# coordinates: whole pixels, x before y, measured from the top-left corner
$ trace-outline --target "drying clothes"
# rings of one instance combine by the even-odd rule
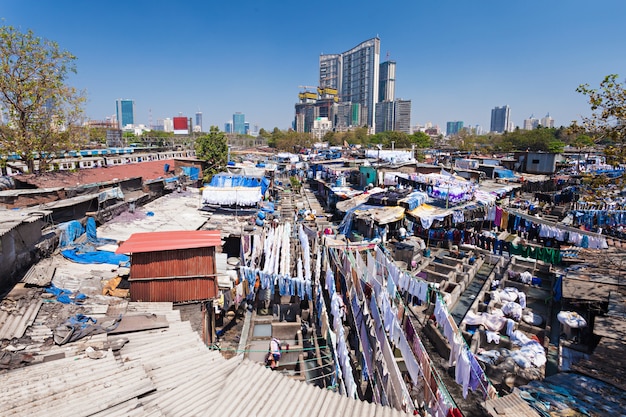
[[[468,355],[471,354],[464,348],[459,355],[457,361],[455,372],[455,380],[458,384],[462,386],[463,398],[467,398],[468,391],[470,379],[471,369],[470,360]]]
[[[500,340],[500,334],[497,332],[487,330],[485,333],[486,334],[486,338],[488,343],[492,343],[499,344]]]
[[[497,332],[501,330],[504,326],[507,319],[501,314],[492,314],[484,312],[480,313],[475,313],[469,310],[463,321],[464,322],[469,325],[483,325],[486,329],[490,331]]]
[[[526,308],[526,294],[514,287],[507,287],[502,290],[496,290],[491,292],[492,299],[496,302],[500,302],[504,303],[519,300],[519,303],[522,308]]]
[[[517,303],[513,301],[510,301],[505,304],[502,308],[502,310],[506,317],[512,318],[516,321],[520,320],[522,316],[522,307]]]

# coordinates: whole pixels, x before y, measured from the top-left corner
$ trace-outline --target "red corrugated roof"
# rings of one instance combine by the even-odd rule
[[[173,231],[142,233],[136,233],[131,235],[129,239],[120,245],[115,253],[135,253],[157,251],[161,251],[196,248],[205,247],[221,246],[221,239],[219,230],[208,231],[204,230],[198,231]]]
[[[143,181],[171,177],[171,174],[164,174],[164,165],[169,164],[172,168],[174,165],[174,159],[150,161],[136,163],[132,163],[99,168],[81,169],[75,172],[65,171],[22,175],[16,176],[16,179],[35,185],[39,188],[62,187],[75,187],[80,185],[138,177],[142,177]]]

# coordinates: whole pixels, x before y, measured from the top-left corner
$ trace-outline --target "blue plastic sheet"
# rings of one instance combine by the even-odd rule
[[[76,239],[82,235],[85,231],[81,223],[75,220],[59,224],[60,236],[60,247],[66,247],[72,245]]]
[[[200,169],[197,167],[181,167],[182,170],[184,174],[185,175],[191,180],[198,180],[199,178]]]
[[[106,264],[119,265],[129,261],[129,257],[126,255],[112,253],[114,252],[100,251],[96,250],[91,252],[79,252],[79,249],[76,248],[72,249],[68,249],[61,251],[62,255],[66,258],[77,263],[84,264],[89,264],[93,263],[100,264]]]
[[[80,303],[86,299],[86,295],[82,293],[77,293],[72,297],[73,292],[67,289],[57,287],[52,283],[45,291],[52,294],[56,296],[56,300],[61,303],[66,304]]]
[[[247,177],[239,175],[234,175],[226,173],[221,173],[213,176],[209,185],[215,187],[235,187],[239,186],[248,187],[261,187],[262,194],[264,195],[269,186],[269,179],[267,178]]]
[[[496,169],[493,171],[497,174],[498,178],[515,179],[513,178],[517,178],[512,170],[504,169]]]
[[[83,264],[97,263],[102,264],[102,263],[115,265],[126,264],[129,262],[129,257],[123,254],[119,255],[111,252],[97,250],[97,247],[109,244],[115,244],[116,240],[102,238],[98,238],[95,219],[91,217],[87,219],[86,228],[86,242],[79,244],[74,244],[75,239],[82,234],[83,230],[82,225],[78,222],[69,222],[65,229],[69,230],[68,236],[73,237],[70,242],[69,237],[65,240],[70,243],[61,246],[67,248],[60,253],[66,258],[72,261]],[[74,236],[80,229],[80,234],[75,237]]]

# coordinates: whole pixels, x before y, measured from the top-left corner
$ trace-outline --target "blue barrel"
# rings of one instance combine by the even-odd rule
[[[164,163],[164,172],[167,173],[169,172],[169,169],[170,165],[166,163],[165,165]]]
[[[262,226],[264,225],[264,221],[258,218],[257,218],[255,222],[257,226],[258,224],[258,226]]]
[[[258,218],[262,220],[266,218],[266,216],[265,212],[261,211],[260,210],[257,214]]]
[[[424,256],[427,258],[429,258],[431,254],[431,250],[429,248],[425,248],[423,251]]]

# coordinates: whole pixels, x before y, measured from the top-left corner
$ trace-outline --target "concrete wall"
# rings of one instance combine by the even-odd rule
[[[42,221],[36,221],[31,223],[23,223],[1,236],[0,239],[1,244],[0,251],[0,288],[4,289],[13,283],[13,280],[18,272],[30,266],[37,258],[37,251],[35,246],[41,237]]]

